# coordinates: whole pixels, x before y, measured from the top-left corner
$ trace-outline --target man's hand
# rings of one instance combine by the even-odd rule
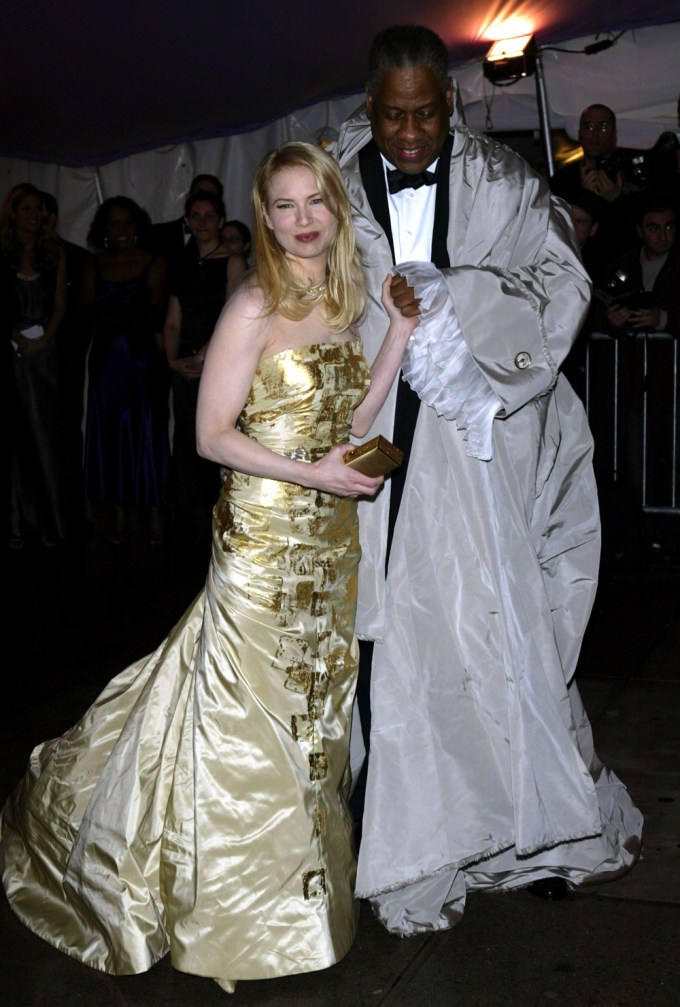
[[[620,328],[624,327],[627,323],[631,315],[630,309],[619,305],[615,304],[608,307],[606,311],[606,316],[607,320],[613,327]]]
[[[633,310],[629,314],[628,323],[632,329],[650,331],[658,329],[661,318],[661,313],[659,307],[652,307],[654,308]]]
[[[623,188],[623,176],[619,173],[614,181],[611,180],[604,170],[593,168],[583,168],[581,175],[583,188],[589,190],[608,202],[613,202],[621,195]]]
[[[414,288],[409,286],[405,277],[400,274],[397,274],[392,277],[390,288],[390,293],[395,306],[400,310],[403,316],[409,318],[414,317],[420,314],[420,300],[415,298],[415,293]]]

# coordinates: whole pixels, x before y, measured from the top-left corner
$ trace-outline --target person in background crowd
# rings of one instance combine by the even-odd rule
[[[168,222],[155,224],[151,226],[150,247],[163,256],[166,261],[168,270],[168,277],[171,278],[175,269],[181,261],[186,247],[193,248],[193,240],[184,216]],[[211,192],[223,200],[224,191],[221,181],[215,175],[203,173],[197,175],[192,179],[187,196],[198,190]]]
[[[238,220],[229,220],[223,225],[221,233],[230,255],[235,254],[243,256],[247,264],[251,249],[252,240],[249,228],[242,222]]]
[[[65,429],[56,338],[66,310],[66,261],[62,243],[46,222],[45,205],[40,191],[29,183],[19,183],[7,192],[0,216],[0,264],[1,316],[5,345],[9,355],[7,398],[10,414],[10,472],[9,545],[15,549],[23,548],[27,536],[36,538],[45,546],[53,546],[71,535],[73,515],[65,447]]]
[[[88,251],[80,246],[64,239],[59,233],[58,229],[59,217],[59,206],[56,197],[50,193],[43,191],[40,194],[45,207],[45,230],[55,235],[61,243],[66,261],[67,311],[71,311],[77,306],[79,282],[82,269],[88,258]]]
[[[89,361],[84,455],[85,500],[94,515],[93,505],[105,504],[112,513],[105,516],[112,525],[110,541],[121,545],[126,531],[126,512],[134,508],[147,518],[152,544],[162,539],[161,506],[166,502],[169,461],[168,419],[168,382],[160,335],[166,306],[166,260],[149,249],[150,223],[147,213],[132,200],[122,195],[105,200],[94,216],[87,239],[95,251],[84,267],[80,301],[90,320],[92,337]]]
[[[591,243],[591,256],[600,268],[622,250],[632,247],[635,240],[632,217],[634,197],[645,184],[636,180],[631,162],[623,158],[618,149],[616,117],[612,109],[602,103],[594,103],[583,110],[580,118],[578,138],[583,150],[583,157],[557,170],[550,180],[551,192],[569,201],[581,190],[585,189],[601,200],[600,225]]]
[[[82,465],[83,449],[82,426],[84,407],[84,387],[85,363],[90,333],[86,331],[80,323],[79,302],[82,271],[90,257],[86,249],[69,241],[58,235],[59,206],[55,196],[43,191],[41,195],[46,209],[45,229],[58,236],[63,248],[66,266],[66,300],[64,317],[57,336],[57,347],[62,405],[66,428],[66,442],[68,461],[69,482],[82,531]]]
[[[606,330],[614,334],[621,331],[638,332],[663,331],[680,338],[680,257],[676,243],[676,217],[674,208],[666,196],[650,193],[639,203],[635,228],[639,239],[639,247],[614,260],[607,271],[610,276],[620,275],[620,301],[615,288],[612,293],[614,301],[605,308]]]
[[[667,198],[673,207],[677,219],[680,214],[680,95],[676,104],[677,129],[662,132],[657,139],[651,150],[644,152],[642,160],[643,168],[650,181],[650,187]]]
[[[612,261],[594,303],[595,328],[619,339],[617,359],[618,401],[618,456],[614,462],[609,433],[615,405],[602,387],[593,402],[595,430],[600,429],[597,475],[602,498],[606,558],[616,564],[640,569],[647,561],[647,540],[655,541],[654,519],[643,514],[643,498],[649,506],[669,504],[677,478],[677,460],[674,456],[674,399],[677,395],[677,376],[674,366],[674,346],[680,338],[680,247],[676,239],[676,212],[667,193],[643,193],[637,208],[638,247]],[[609,412],[609,424],[598,415],[601,407]],[[669,333],[670,339],[657,333]]]
[[[554,173],[550,181],[551,191],[568,200],[570,194],[580,189],[586,189],[607,202],[614,202],[623,194],[625,181],[620,161],[617,156],[617,136],[616,117],[611,108],[600,103],[594,103],[582,111],[579,124],[578,139],[583,151],[582,158],[559,169]]]
[[[221,235],[225,212],[223,202],[216,194],[198,189],[189,196],[185,205],[185,221],[193,240],[175,269],[170,285],[170,295],[163,333],[164,347],[171,373],[174,424],[172,469],[173,498],[179,539],[193,552],[202,542],[209,547],[212,509],[219,489],[219,468],[198,455],[196,447],[196,412],[200,379],[210,339],[225,302],[235,291],[246,271],[246,260],[240,253],[232,254],[230,247]]]
[[[597,263],[592,258],[592,241],[598,233],[602,209],[602,201],[587,189],[573,191],[568,201],[570,215],[574,228],[576,243],[591,280],[596,282],[597,276]]]

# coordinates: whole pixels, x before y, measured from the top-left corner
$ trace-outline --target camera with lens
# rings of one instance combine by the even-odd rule
[[[596,162],[596,168],[604,173],[610,181],[616,182],[620,179],[637,189],[644,188],[650,184],[651,164],[651,158],[649,152],[635,152],[631,151],[616,157],[597,157]]]
[[[615,305],[627,308],[632,311],[649,309],[655,307],[655,300],[653,292],[643,290],[633,285],[627,273],[619,268],[604,285],[594,291],[594,295],[608,307]]]
[[[654,149],[633,154],[625,163],[623,167],[624,181],[630,182],[636,189],[645,189],[657,184],[662,184],[664,176],[674,169],[674,162],[667,157],[664,151]]]
[[[655,186],[665,186],[674,182],[677,169],[677,152],[680,148],[680,131],[672,132],[668,131],[660,135],[653,147],[647,150],[632,150],[618,151],[615,157],[600,157],[596,159],[596,168],[603,171],[612,182],[616,181],[621,175],[625,188],[633,191],[645,189]]]
[[[668,186],[673,184],[677,176],[677,153],[680,149],[680,132],[667,131],[661,134],[652,148],[633,159],[633,169],[636,174],[635,180],[642,186]]]
[[[603,171],[610,181],[616,182],[622,170],[622,164],[617,158],[601,156],[596,159],[595,166],[597,170]]]

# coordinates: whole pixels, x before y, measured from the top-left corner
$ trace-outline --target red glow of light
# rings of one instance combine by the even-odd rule
[[[481,37],[485,38],[491,41],[514,38],[520,36],[530,35],[534,33],[534,29],[533,22],[527,19],[512,18],[508,20],[500,22],[495,22],[487,28]]]
[[[537,14],[537,7],[539,11],[543,0],[519,0],[515,2],[504,0],[496,0],[489,8],[487,16],[475,33],[475,38],[495,41],[501,39],[508,39],[523,35],[531,35],[540,29],[542,20]]]

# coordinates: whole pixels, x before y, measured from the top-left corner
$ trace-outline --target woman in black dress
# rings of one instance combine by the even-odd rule
[[[189,195],[185,205],[185,220],[194,240],[188,248],[170,283],[170,295],[164,330],[164,345],[171,373],[174,424],[173,445],[173,492],[176,522],[181,531],[181,538],[190,549],[203,543],[209,548],[212,510],[220,488],[219,469],[214,464],[199,457],[196,450],[195,422],[199,383],[207,348],[218,318],[226,301],[236,288],[246,271],[245,257],[233,253],[221,235],[225,214],[224,203],[215,193],[200,190]]]

